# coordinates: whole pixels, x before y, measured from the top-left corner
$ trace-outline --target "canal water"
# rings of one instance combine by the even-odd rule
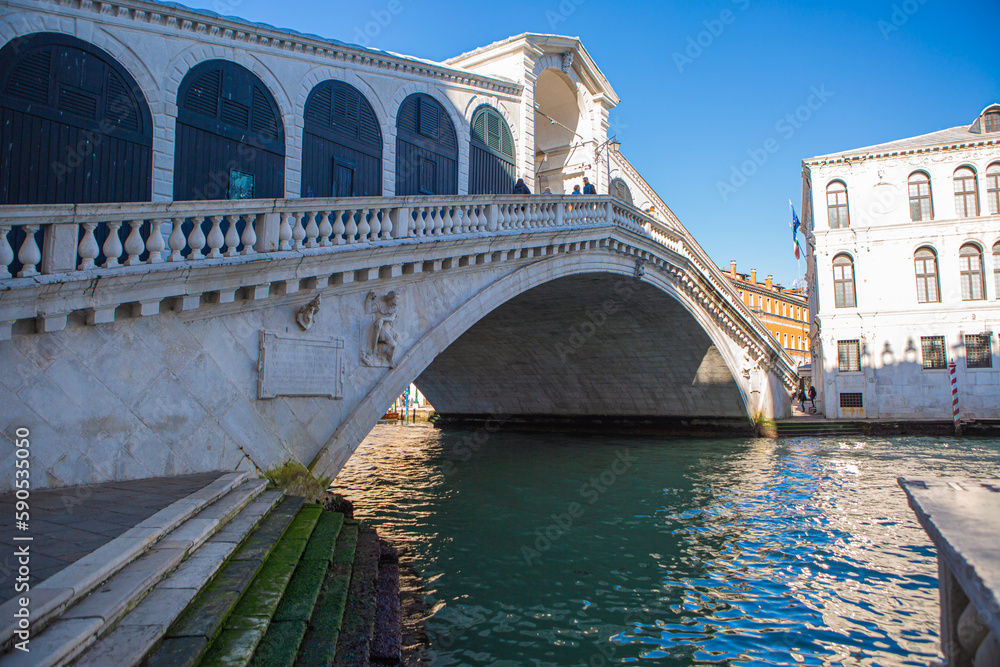
[[[429,647],[421,664],[518,666],[683,665],[925,665],[939,657],[935,551],[908,507],[896,477],[949,476],[1000,477],[1000,439],[905,437],[860,437],[781,439],[692,439],[604,437],[376,427],[334,483],[356,506],[356,514],[407,550],[409,562],[424,581]]]

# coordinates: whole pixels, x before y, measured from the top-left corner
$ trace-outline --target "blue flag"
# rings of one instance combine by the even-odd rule
[[[800,259],[800,247],[797,238],[798,231],[800,227],[800,222],[792,204],[791,200],[788,201],[791,209],[792,219],[791,226],[792,230],[794,254],[796,259]]]

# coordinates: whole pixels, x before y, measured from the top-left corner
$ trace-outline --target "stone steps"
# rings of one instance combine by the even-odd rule
[[[246,483],[247,473],[225,473],[202,489],[174,503],[35,586],[30,595],[33,613],[30,652],[12,651],[0,657],[0,665],[57,665],[65,663],[77,655],[141,600],[151,587],[201,546],[207,537],[264,489],[264,482],[257,480]]]
[[[303,499],[287,497],[266,516],[212,579],[206,584],[169,627],[160,643],[141,663],[150,667],[163,666],[177,667],[197,664],[223,627],[224,623],[250,585],[286,530],[311,531],[312,527],[305,522],[294,523]]]
[[[168,577],[163,580],[133,609],[121,619],[111,632],[103,636],[78,658],[74,667],[100,667],[111,665],[126,667],[139,664],[150,650],[161,640],[180,615],[262,521],[282,498],[283,494],[280,490],[264,490],[265,480],[254,480],[254,486],[263,491],[249,502],[189,558]]]

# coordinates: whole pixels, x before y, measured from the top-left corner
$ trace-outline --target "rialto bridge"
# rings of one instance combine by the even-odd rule
[[[11,0],[0,12],[0,107],[3,136],[0,173],[0,423],[9,438],[20,426],[31,429],[36,487],[221,469],[270,469],[292,458],[324,474],[336,473],[397,395],[414,380],[442,415],[580,418],[599,417],[751,419],[786,416],[796,378],[789,359],[670,210],[608,140],[608,112],[618,99],[577,39],[525,34],[438,65],[158,3]],[[562,196],[585,173],[608,195]],[[506,195],[518,175],[542,195]],[[13,470],[13,448],[6,449],[3,464]]]

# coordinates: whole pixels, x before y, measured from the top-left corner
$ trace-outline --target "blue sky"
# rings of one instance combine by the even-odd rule
[[[486,5],[461,1],[395,0],[317,2],[303,0],[187,0],[192,6],[340,40],[439,61],[521,32],[555,33],[579,37],[622,100],[610,118],[625,153],[717,263],[725,267],[734,258],[743,272],[753,268],[787,286],[804,272],[804,263],[795,262],[790,241],[788,198],[800,209],[802,158],[904,138],[970,123],[987,104],[1000,101],[1000,3],[994,0],[950,4],[941,0],[883,0],[798,3],[751,0],[615,3],[592,0],[510,1]],[[755,154],[761,164],[742,184],[732,171]],[[809,114],[798,108],[812,102]]]

